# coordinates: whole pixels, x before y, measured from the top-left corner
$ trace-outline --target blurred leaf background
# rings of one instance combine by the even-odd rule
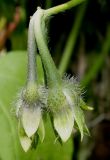
[[[60,145],[58,142],[54,144],[55,138],[51,129],[51,125],[47,116],[46,125],[46,138],[44,142],[39,144],[36,150],[32,150],[27,153],[23,151],[20,145],[17,133],[17,122],[15,117],[14,108],[17,96],[17,94],[25,83],[26,79],[27,55],[26,57],[27,41],[27,30],[30,17],[35,11],[38,5],[45,9],[66,2],[67,0],[29,0],[1,0],[0,3],[0,159],[3,160],[14,160],[65,160],[93,160],[97,159],[104,160],[110,160],[110,154],[109,152],[110,148],[110,79],[110,8],[110,0],[88,0],[87,2],[55,16],[51,18],[48,24],[48,44],[53,58],[62,75],[66,72],[71,75],[74,75],[81,83],[86,93],[83,95],[85,100],[89,105],[94,107],[94,111],[85,113],[87,122],[91,133],[91,137],[85,137],[82,143],[80,141],[79,133],[75,133],[72,137],[66,144]],[[38,57],[38,72],[40,76],[39,81],[43,81],[42,69],[40,59]],[[18,6],[20,12],[17,12],[17,17],[15,11]]]

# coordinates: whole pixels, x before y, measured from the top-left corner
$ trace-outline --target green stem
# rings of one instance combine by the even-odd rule
[[[36,44],[35,37],[33,27],[33,19],[32,17],[29,24],[28,37],[28,83],[33,82],[35,82],[37,78],[36,73],[36,54],[37,50],[36,47],[37,49]]]
[[[57,69],[50,54],[49,49],[48,49],[45,37],[45,22],[48,17],[54,14],[56,14],[58,13],[66,10],[72,8],[72,7],[77,5],[86,0],[72,0],[68,2],[46,10],[41,10],[43,9],[39,8],[38,9],[34,15],[33,18],[34,16],[34,26],[35,36],[37,43],[38,48],[42,61],[43,62],[46,73],[48,86],[52,87],[60,84],[61,86],[61,77],[57,70]]]
[[[45,38],[44,32],[45,30],[45,11],[40,8],[38,8],[38,9],[35,13],[33,17],[34,17],[34,28],[36,40],[39,52],[44,66],[46,73],[48,86],[51,87],[58,85],[59,85],[60,81],[61,83],[61,78],[59,73],[58,73],[57,69],[49,52]]]
[[[63,55],[59,66],[59,70],[61,74],[62,76],[66,70],[70,59],[72,54],[75,47],[76,41],[77,38],[79,33],[79,29],[80,29],[83,18],[86,8],[87,4],[85,3],[79,7],[77,13],[74,24],[73,25],[72,29],[67,40],[66,46],[65,46]]]
[[[58,14],[60,12],[70,9],[75,6],[80,4],[81,3],[85,1],[86,0],[70,0],[70,1],[63,4],[59,5],[55,7],[53,7],[49,9],[45,10],[45,15],[46,17],[49,16],[56,14]]]

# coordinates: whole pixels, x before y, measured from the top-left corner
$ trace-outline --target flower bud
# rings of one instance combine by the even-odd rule
[[[57,88],[49,89],[48,93],[48,98],[47,103],[50,111],[53,118],[53,124],[55,129],[59,135],[63,142],[67,141],[71,134],[74,126],[74,121],[76,122],[77,126],[80,131],[81,135],[81,141],[83,137],[85,130],[88,134],[88,130],[86,126],[83,112],[81,108],[80,98],[81,92],[81,90],[77,82],[75,82],[71,79],[65,79],[67,80],[62,80],[62,86],[60,86]]]
[[[38,131],[39,138],[40,138],[42,142],[44,140],[45,132],[45,131],[42,118],[42,111],[46,104],[46,96],[45,88],[40,86],[38,86],[35,84],[29,84],[29,87],[28,85],[21,91],[17,105],[16,112],[17,115],[19,120],[21,121],[22,127],[26,136],[25,137],[21,136],[20,137],[21,144],[25,150],[30,147],[29,144],[33,142],[30,141],[33,135]]]
[[[74,123],[74,120],[72,108],[70,108],[69,104],[66,99],[66,97],[63,93],[61,89],[59,89],[53,88],[55,89],[51,89],[49,90],[48,101],[48,106],[53,118],[53,124],[55,129],[59,135],[63,142],[67,141],[67,140],[70,136],[71,135]]]
[[[28,137],[31,137],[37,130],[38,129],[41,118],[41,108],[40,107],[35,105],[36,106],[29,107],[31,106],[27,107],[29,108],[23,107],[21,113],[22,111],[21,119],[24,129]]]
[[[55,128],[61,138],[63,142],[66,142],[70,136],[72,132],[74,123],[74,119],[72,111],[70,108],[65,108],[67,109],[63,109],[57,113],[56,113],[53,115],[54,117],[53,121],[54,125]]]

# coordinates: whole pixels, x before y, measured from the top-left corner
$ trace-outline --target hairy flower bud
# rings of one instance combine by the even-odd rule
[[[69,76],[65,77],[66,78],[62,80],[62,78],[57,69],[52,58],[46,42],[46,32],[45,34],[46,22],[48,18],[45,14],[47,12],[39,7],[33,16],[34,24],[33,26],[38,49],[45,71],[46,85],[47,83],[48,91],[47,106],[52,118],[54,127],[56,131],[64,142],[67,141],[71,134],[74,125],[74,121],[75,121],[81,133],[81,139],[83,138],[84,130],[88,132],[87,128],[85,124],[84,116],[81,107],[85,107],[86,106],[82,105],[81,96],[81,90],[78,83],[73,79],[75,78],[69,78]]]
[[[46,104],[46,95],[45,88],[40,86],[38,86],[35,84],[29,84],[29,86],[27,86],[21,91],[17,105],[16,114],[17,112],[18,120],[19,118],[22,125],[22,129],[23,127],[26,136],[25,137],[22,137],[22,141],[21,141],[22,146],[24,146],[23,148],[25,148],[25,144],[30,142],[29,138],[33,138],[32,137],[36,132],[38,129],[38,134],[41,141],[43,141],[45,134],[43,122],[42,117],[42,111],[44,107]]]
[[[53,119],[53,124],[55,129],[59,135],[63,142],[67,141],[71,134],[74,126],[74,121],[75,121],[80,131],[81,135],[81,140],[82,140],[84,132],[85,129],[87,133],[88,132],[87,127],[86,128],[83,112],[80,105],[80,100],[81,90],[77,82],[72,78],[70,79],[66,78],[65,80],[62,80],[62,86],[58,86],[60,87],[58,88],[49,89],[48,99],[47,102],[49,109],[51,112]]]
[[[51,112],[53,119],[53,124],[55,129],[61,138],[64,143],[70,136],[73,128],[74,122],[74,118],[72,112],[72,110],[66,100],[66,98],[61,89],[53,88],[55,89],[50,89],[49,91],[48,100],[48,104],[47,102],[50,112],[51,110]]]

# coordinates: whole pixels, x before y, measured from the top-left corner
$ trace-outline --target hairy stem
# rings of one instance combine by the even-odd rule
[[[34,28],[36,40],[39,52],[44,66],[46,73],[48,86],[52,87],[57,85],[61,82],[61,78],[59,73],[58,72],[56,67],[51,56],[46,42],[44,33],[45,31],[45,11],[40,8],[38,8],[38,10],[36,12],[33,17],[34,17]]]
[[[45,16],[49,16],[60,13],[60,12],[70,9],[75,6],[85,1],[86,0],[70,0],[70,1],[63,4],[59,5],[55,7],[53,7],[49,9],[45,10]]]
[[[45,10],[42,10],[39,6],[38,9],[34,15],[33,17],[34,21],[34,28],[35,36],[37,44],[38,49],[44,66],[46,73],[48,86],[55,86],[60,84],[61,86],[61,77],[57,70],[57,69],[50,54],[46,41],[45,34],[46,36],[45,29],[45,22],[49,16],[53,15],[66,10],[72,8],[72,7],[77,5],[86,0],[72,0],[70,1],[65,3],[61,5],[59,5],[55,7]]]
[[[36,54],[37,50],[36,47],[37,49],[35,38],[33,27],[33,19],[32,17],[29,24],[28,37],[28,83],[33,82],[35,82],[37,78],[36,73]]]

